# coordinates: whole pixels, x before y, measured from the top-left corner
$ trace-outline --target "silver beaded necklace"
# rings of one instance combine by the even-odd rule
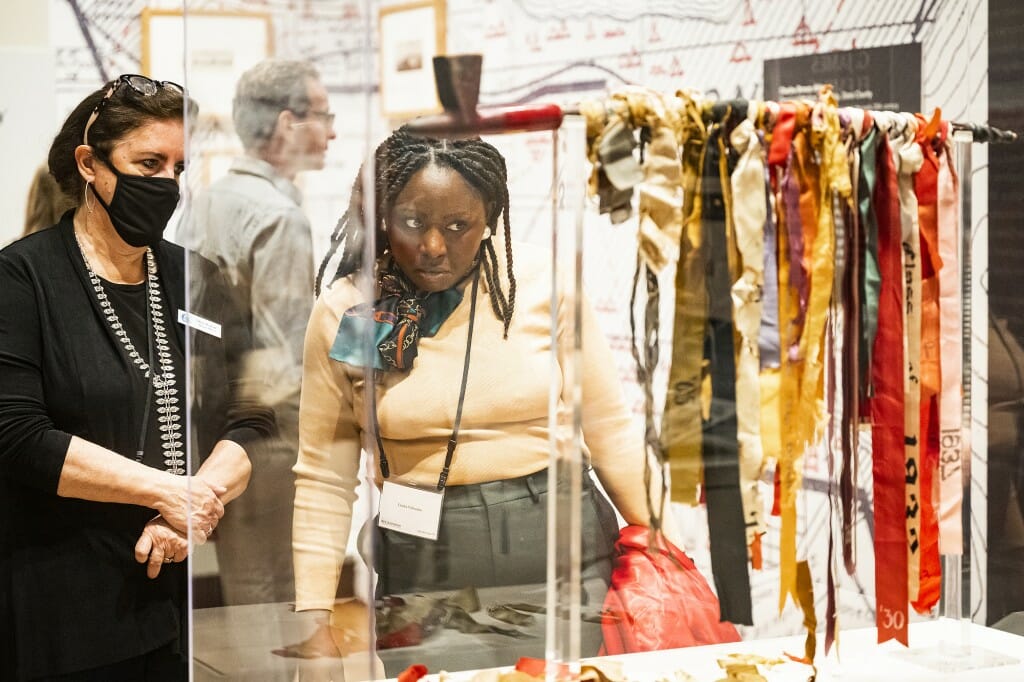
[[[147,248],[146,257],[147,272],[146,285],[149,318],[155,344],[156,355],[159,361],[159,370],[152,373],[150,365],[139,353],[117,315],[103,287],[101,280],[92,268],[76,232],[75,237],[83,259],[89,279],[106,321],[133,363],[150,383],[155,391],[159,426],[165,468],[170,473],[181,476],[186,473],[182,440],[182,429],[174,366],[166,331],[156,261],[151,249]],[[134,459],[141,461],[143,455],[141,445]]]

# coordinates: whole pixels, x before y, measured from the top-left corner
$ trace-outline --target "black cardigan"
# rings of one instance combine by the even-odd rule
[[[104,320],[78,248],[69,211],[57,226],[17,241],[0,252],[0,679],[25,679],[100,666],[142,654],[176,640],[183,651],[186,618],[186,563],[165,565],[156,581],[145,577],[145,565],[135,562],[132,549],[153,509],[57,497],[57,485],[72,434],[127,456],[134,454],[140,421],[127,415],[140,413],[146,397],[131,373],[137,371]],[[178,377],[180,406],[192,397],[189,423],[190,467],[194,471],[218,439],[231,439],[243,445],[273,432],[273,415],[267,410],[235,399],[232,363],[249,344],[246,332],[214,265],[190,253],[187,276],[184,249],[165,241],[154,250],[169,318],[164,318],[171,342],[182,348],[189,336],[188,377]],[[182,327],[176,319],[179,308],[223,324],[223,339]],[[192,305],[185,306],[186,278]]]

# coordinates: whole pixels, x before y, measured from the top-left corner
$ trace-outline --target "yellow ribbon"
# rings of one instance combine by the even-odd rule
[[[705,284],[705,254],[701,236],[701,171],[707,131],[702,119],[699,105],[690,93],[681,90],[677,95],[681,113],[680,142],[684,202],[682,209],[684,219],[675,278],[676,301],[674,314],[672,359],[661,431],[665,454],[670,466],[673,501],[696,505],[699,500],[699,485],[702,480],[702,411],[703,349],[707,315],[707,294]]]
[[[810,285],[806,312],[802,329],[796,329],[797,307],[796,293],[789,286],[790,264],[780,257],[780,338],[782,345],[782,372],[779,398],[782,411],[782,448],[779,462],[781,527],[780,546],[780,612],[789,595],[799,604],[796,563],[796,499],[800,484],[800,462],[806,449],[820,438],[824,422],[822,405],[823,389],[824,332],[833,287],[835,243],[833,201],[849,201],[852,192],[845,147],[841,142],[837,101],[827,85],[813,111],[809,133],[798,130],[794,137],[794,146],[810,143],[808,151],[818,158],[818,167],[806,162],[806,181],[817,181],[816,221],[813,231],[803,230],[814,237],[804,247],[809,250],[809,266]],[[796,357],[790,357],[795,335],[799,335]],[[786,240],[786,231],[780,228],[780,245]],[[779,253],[788,255],[783,247]]]

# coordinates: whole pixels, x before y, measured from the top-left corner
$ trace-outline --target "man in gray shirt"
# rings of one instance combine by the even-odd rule
[[[291,533],[294,481],[292,471],[298,448],[298,413],[304,334],[313,303],[314,264],[310,224],[301,208],[302,197],[293,180],[298,172],[323,169],[328,142],[335,137],[327,94],[316,69],[309,62],[273,59],[259,63],[240,76],[233,104],[233,122],[246,153],[234,160],[228,173],[196,198],[184,225],[184,242],[219,266],[232,288],[253,337],[253,352],[234,360],[240,363],[248,396],[274,408],[280,435],[251,451],[252,474],[247,491],[232,506],[232,513],[221,520],[215,538],[223,595],[226,605],[294,600],[294,581],[291,557]]]

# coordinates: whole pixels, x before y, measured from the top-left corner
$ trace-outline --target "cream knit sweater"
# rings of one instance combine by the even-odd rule
[[[515,310],[507,339],[503,339],[503,326],[491,309],[486,282],[481,279],[466,395],[457,447],[447,485],[452,486],[518,477],[544,469],[549,463],[548,402],[552,381],[561,389],[570,342],[564,300],[558,302],[559,355],[557,368],[551,364],[550,256],[533,247],[516,243],[514,263],[518,286]],[[332,609],[351,524],[361,447],[372,455],[374,474],[380,486],[376,444],[368,427],[363,371],[328,358],[343,312],[364,299],[352,278],[344,278],[324,291],[315,305],[306,335],[300,414],[300,447],[296,467],[296,490],[293,540],[297,610]],[[468,287],[463,300],[434,337],[419,340],[419,353],[410,372],[387,372],[377,391],[379,424],[392,479],[434,487],[442,466],[456,411],[465,350],[471,297]],[[648,517],[643,484],[643,424],[631,416],[625,406],[613,357],[585,299],[583,307],[582,418],[585,447],[600,481],[626,522],[646,524]],[[558,404],[559,424],[570,424],[570,398],[563,389]],[[661,480],[655,469],[654,485]]]

